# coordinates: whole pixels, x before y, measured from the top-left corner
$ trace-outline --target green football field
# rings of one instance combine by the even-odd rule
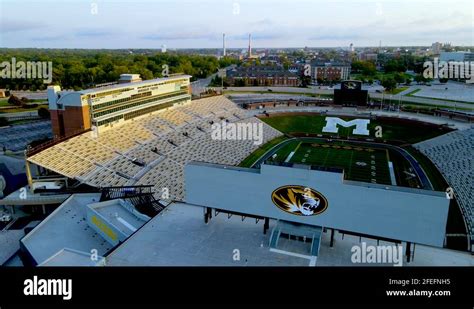
[[[324,142],[317,140],[310,140],[308,141],[294,141],[290,142],[278,151],[272,161],[311,165],[329,168],[339,168],[344,169],[345,179],[380,184],[391,184],[390,172],[388,165],[388,152],[384,149],[376,149],[338,141],[328,142]]]

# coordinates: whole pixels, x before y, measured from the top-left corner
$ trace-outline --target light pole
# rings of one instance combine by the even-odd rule
[[[399,101],[398,112],[400,115],[401,103],[401,93],[399,96]]]
[[[221,94],[223,94],[224,87],[223,85],[223,81],[226,74],[226,70],[225,68],[223,69],[218,68],[218,70],[217,74],[221,79]]]

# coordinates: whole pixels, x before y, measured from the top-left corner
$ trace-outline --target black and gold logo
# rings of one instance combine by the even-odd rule
[[[286,185],[278,188],[272,192],[272,200],[275,205],[284,211],[295,215],[308,216],[316,215],[320,214],[326,210],[328,206],[327,199],[320,193],[311,188],[298,185]]]

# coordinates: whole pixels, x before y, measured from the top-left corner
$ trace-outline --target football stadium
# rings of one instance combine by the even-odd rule
[[[13,212],[26,210],[42,218],[16,239],[21,247],[17,256],[4,255],[2,263],[7,266],[20,258],[23,265],[58,266],[329,266],[357,266],[351,259],[351,248],[362,243],[403,247],[404,265],[427,266],[472,265],[474,223],[472,150],[474,145],[474,130],[469,123],[452,119],[400,112],[389,112],[357,106],[290,104],[250,109],[222,94],[194,99],[191,94],[190,76],[182,75],[143,81],[136,74],[123,74],[119,84],[79,91],[61,91],[57,85],[47,88],[54,139],[25,151],[28,186],[5,197],[0,203]],[[238,134],[229,129],[225,138],[216,138],[213,132],[224,125],[244,130]]]

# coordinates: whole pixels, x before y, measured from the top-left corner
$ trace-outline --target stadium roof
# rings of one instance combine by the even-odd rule
[[[0,199],[0,205],[4,205],[13,206],[17,205],[21,206],[28,205],[37,205],[58,204],[64,202],[71,194],[53,194],[31,193],[27,187],[23,187],[21,188],[2,199]],[[25,196],[24,192],[29,192]]]
[[[13,255],[19,250],[19,241],[24,235],[24,230],[7,230],[5,231],[0,231],[0,266],[6,262]]]
[[[63,248],[38,266],[45,266],[49,267],[54,266],[104,266],[105,260],[103,257],[99,256],[95,259],[91,259],[91,252],[83,252],[67,248]]]
[[[270,233],[263,234],[263,220],[256,224],[255,219],[247,218],[243,221],[240,216],[234,216],[229,219],[227,214],[222,213],[214,217],[208,225],[203,222],[203,208],[182,203],[173,203],[162,212],[151,220],[115,250],[107,256],[107,266],[309,266],[309,254],[305,257],[283,254],[270,251],[268,247]],[[294,251],[301,250],[299,242],[288,242],[286,246]],[[233,258],[237,252],[238,248],[239,260]]]
[[[254,218],[245,218],[244,222],[241,217],[235,214],[229,218],[228,214],[221,213],[213,217],[207,225],[203,221],[203,208],[183,203],[173,203],[162,212],[151,220],[106,257],[106,266],[311,266],[311,257],[308,252],[309,244],[303,242],[279,238],[279,250],[269,249],[269,243],[272,230],[278,222],[270,219],[270,228],[267,234],[263,234],[263,221],[256,222]],[[365,238],[336,232],[334,247],[330,247],[330,233],[324,232],[322,236],[321,247],[316,262],[316,266],[358,266],[351,261],[352,246],[361,246],[361,240],[369,245],[381,245],[394,246],[393,242]],[[416,255],[414,260],[405,266],[474,266],[474,260],[469,253],[421,245],[416,245]],[[237,251],[241,260],[233,259]],[[375,264],[364,264],[369,267]]]
[[[97,88],[92,88],[78,91],[78,93],[85,95],[86,94],[94,93],[98,93],[112,90],[116,89],[132,87],[143,86],[150,84],[164,81],[175,80],[185,78],[190,78],[193,76],[189,75],[179,75],[177,76],[167,77],[163,78],[159,78],[137,82],[130,83],[114,84],[114,85]]]
[[[103,255],[111,249],[111,245],[97,234],[87,223],[86,218],[86,205],[100,200],[100,193],[94,193],[92,194],[74,194],[69,198],[25,237],[21,241],[26,248],[37,263],[40,264],[64,248],[72,248],[81,251],[90,253],[92,249],[96,249],[98,255]]]

